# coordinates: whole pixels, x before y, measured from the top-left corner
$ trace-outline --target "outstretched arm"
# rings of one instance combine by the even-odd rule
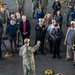
[[[36,43],[38,44],[33,47],[29,47],[31,48],[27,50],[30,50],[32,52],[34,52],[38,49],[40,45],[40,41],[39,41]]]

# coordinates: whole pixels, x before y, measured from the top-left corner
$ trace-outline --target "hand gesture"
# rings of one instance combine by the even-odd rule
[[[27,33],[22,33],[25,35],[28,33],[26,32]]]
[[[39,41],[37,41],[37,45],[40,46],[41,42]]]

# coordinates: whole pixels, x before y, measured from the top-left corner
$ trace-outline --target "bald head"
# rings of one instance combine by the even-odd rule
[[[24,15],[22,15],[22,20],[25,21],[26,21],[26,16]]]

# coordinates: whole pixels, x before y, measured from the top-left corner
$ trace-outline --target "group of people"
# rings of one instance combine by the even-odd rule
[[[47,12],[48,0],[31,0],[32,2],[32,17],[35,18],[35,13],[37,8],[40,7],[41,7],[44,12],[46,13]],[[24,13],[25,7],[24,9],[26,1],[24,0],[16,0],[18,10],[20,14],[24,14]]]
[[[29,72],[33,75],[35,75],[35,69],[33,51],[35,55],[38,54],[38,51],[42,53],[41,54],[45,55],[45,51],[46,43],[44,42],[48,41],[49,43],[49,50],[52,55],[53,53],[53,59],[57,57],[59,59],[61,58],[60,51],[61,48],[60,47],[62,38],[64,37],[63,30],[62,32],[63,26],[62,28],[63,17],[61,13],[61,4],[59,0],[55,0],[52,6],[53,11],[53,15],[49,12],[47,12],[47,10],[48,0],[43,0],[45,1],[41,0],[32,0],[33,3],[32,4],[33,9],[32,12],[32,16],[33,18],[36,17],[35,35],[35,45],[34,47],[30,47],[30,35],[31,25],[29,20],[27,20],[24,10],[25,0],[17,0],[18,10],[18,12],[14,13],[15,12],[10,12],[10,11],[7,6],[6,4],[3,4],[0,11],[0,55],[0,59],[3,59],[2,55],[1,46],[2,42],[1,41],[2,41],[2,37],[8,37],[8,39],[10,43],[10,50],[8,51],[8,55],[13,54],[13,51],[18,52],[17,50],[17,46],[19,46],[19,42],[21,41],[23,42],[23,46],[20,49],[19,55],[23,57],[23,61],[24,75],[28,75],[28,71]],[[67,47],[66,54],[66,60],[71,60],[72,58],[72,54],[73,56],[74,54],[74,64],[75,66],[75,7],[72,1],[73,0],[68,0],[66,3],[68,8],[66,9],[68,9],[67,18],[67,22],[66,26],[70,26],[67,31],[64,43]],[[70,23],[69,22],[69,17],[71,14],[72,19]],[[13,41],[14,43],[14,49],[13,46]],[[41,2],[43,1],[43,3]],[[73,54],[72,53],[73,51]]]
[[[6,4],[3,4],[0,11],[0,39],[1,40],[4,38],[9,38],[10,45],[10,49],[8,53],[11,54],[13,54],[13,41],[14,43],[14,49],[17,53],[18,51],[17,50],[17,46],[19,46],[19,41],[23,41],[23,45],[24,44],[24,40],[25,38],[29,38],[30,34],[31,26],[29,21],[27,20],[25,15],[20,16],[22,15],[18,12],[14,13],[15,12],[10,12],[10,10],[8,9]],[[1,53],[1,45],[2,42],[0,41],[0,53]],[[1,55],[1,60],[2,58],[2,54],[1,54],[0,55]]]

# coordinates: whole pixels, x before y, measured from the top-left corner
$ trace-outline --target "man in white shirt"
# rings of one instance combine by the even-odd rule
[[[50,48],[50,53],[52,53],[53,45],[52,39],[50,35],[51,35],[52,30],[55,26],[56,22],[55,20],[52,20],[52,24],[49,25],[47,29],[49,36],[49,41],[48,39]]]

